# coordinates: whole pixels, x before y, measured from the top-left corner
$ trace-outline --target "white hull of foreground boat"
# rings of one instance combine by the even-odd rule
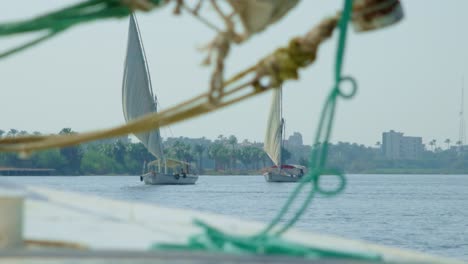
[[[143,174],[142,179],[146,185],[184,185],[195,184],[198,179],[197,175],[190,174],[183,176],[185,175],[175,174],[177,175],[158,173],[150,173]]]
[[[302,177],[297,175],[285,175],[277,173],[272,172],[268,172],[262,175],[264,176],[264,177],[267,182],[296,182],[300,181]]]

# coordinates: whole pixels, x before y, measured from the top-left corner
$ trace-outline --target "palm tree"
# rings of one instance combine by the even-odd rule
[[[250,166],[253,162],[254,150],[253,150],[255,147],[247,145],[242,147],[239,152],[239,159],[244,166],[246,168],[250,167],[249,164]]]
[[[7,136],[11,137],[15,137],[18,133],[19,131],[15,129],[10,129],[7,134]]]
[[[383,149],[381,145],[382,145],[380,141],[377,141],[375,145],[376,145],[377,149],[377,154],[381,154],[383,153]]]
[[[456,143],[456,144],[458,147],[460,149],[462,145],[462,141],[458,140]]]
[[[238,141],[236,137],[234,135],[230,135],[228,139],[228,143],[232,146],[231,153],[231,168],[232,170],[234,166],[235,168],[236,161],[236,157],[235,159],[236,154],[235,147],[236,146]]]
[[[203,171],[202,164],[203,153],[205,149],[205,146],[204,146],[200,144],[196,144],[194,147],[194,153],[195,151],[198,155],[199,164],[198,167],[200,172],[202,172]]]
[[[77,133],[75,132],[70,128],[64,128],[58,133],[61,134],[72,134]]]
[[[450,149],[450,144],[451,140],[447,138],[447,139],[443,142],[447,144],[447,150]]]
[[[170,155],[176,158],[177,159],[189,162],[193,161],[193,156],[191,152],[190,145],[184,143],[184,142],[177,140],[172,146],[169,151]]]
[[[234,149],[234,145],[236,145],[238,141],[236,137],[234,135],[230,135],[232,136],[229,136],[228,141],[228,143],[232,145]]]
[[[120,140],[118,140],[113,144],[112,145],[112,153],[113,157],[119,164],[124,165],[125,165],[125,160],[124,162],[126,151],[126,147],[124,143]]]
[[[226,141],[228,139],[221,134],[217,137],[217,141],[218,140],[222,142]]]
[[[431,146],[432,150],[434,150],[435,140],[431,140],[428,144]]]
[[[60,149],[60,154],[66,159],[67,163],[67,173],[75,174],[79,174],[80,172],[81,161],[83,157],[84,153],[83,154],[83,149],[78,145],[79,146],[75,146],[65,147]],[[58,133],[61,134],[74,134],[77,132],[75,132],[70,128],[64,128]]]
[[[151,153],[150,154],[144,145],[140,142],[138,143],[134,143],[130,144],[126,147],[126,151],[131,159],[137,162],[137,164],[142,164],[146,161],[149,161],[155,158],[154,157]],[[140,173],[140,167],[136,167],[139,168],[135,171]]]
[[[229,151],[223,143],[219,142],[216,142],[208,147],[208,154],[210,158],[214,160],[215,164],[215,170],[219,170],[222,167],[224,169],[226,168],[226,164],[229,160]]]
[[[255,169],[259,169],[259,161],[262,161],[263,164],[263,161],[265,153],[262,149],[258,148],[254,147],[256,148],[253,148],[253,157],[255,161]]]

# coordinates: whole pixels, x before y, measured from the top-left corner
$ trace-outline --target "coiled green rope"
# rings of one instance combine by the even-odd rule
[[[332,129],[337,101],[339,98],[348,99],[352,98],[357,90],[357,84],[353,78],[342,76],[342,69],[348,24],[352,8],[353,0],[345,0],[343,11],[339,24],[339,38],[336,56],[334,81],[334,85],[328,96],[322,111],[314,142],[314,147],[311,153],[309,173],[300,182],[276,216],[266,228],[256,235],[247,237],[230,235],[214,228],[201,221],[197,220],[193,223],[202,228],[204,233],[190,238],[187,245],[159,244],[152,245],[152,249],[159,250],[198,250],[239,254],[261,254],[284,255],[311,258],[335,258],[360,259],[378,261],[382,259],[380,255],[375,253],[354,253],[309,247],[283,240],[280,236],[295,224],[304,213],[315,195],[333,196],[343,191],[346,185],[346,179],[341,172],[326,168],[329,141]],[[282,226],[279,225],[281,221],[298,198],[299,194],[304,191],[308,193],[298,210],[294,212],[293,217]],[[339,181],[337,186],[333,189],[325,189],[320,185],[320,180],[323,175],[334,175]],[[345,82],[350,82],[351,90],[346,93],[340,87]]]
[[[89,22],[101,19],[112,18],[120,18],[128,16],[134,8],[137,9],[142,5],[130,0],[125,1],[119,0],[89,0],[54,12],[25,21],[2,24],[0,24],[0,37],[16,34],[35,32],[44,32],[43,36],[21,45],[0,53],[0,59],[4,58],[26,49],[46,40],[80,23]],[[166,1],[162,0],[145,0],[147,5],[156,7],[161,5]]]

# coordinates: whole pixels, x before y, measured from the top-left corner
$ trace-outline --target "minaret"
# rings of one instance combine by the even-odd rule
[[[464,112],[464,79],[462,76],[462,81],[461,100],[461,106],[459,114],[459,141],[457,142],[459,145],[461,151],[462,147],[463,146],[465,145],[465,141],[466,135],[465,131]]]

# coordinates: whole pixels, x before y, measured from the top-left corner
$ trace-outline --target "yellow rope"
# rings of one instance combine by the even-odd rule
[[[123,125],[111,128],[95,131],[73,134],[54,135],[34,137],[34,136],[10,138],[4,138],[0,140],[0,151],[18,152],[23,155],[29,155],[31,152],[51,148],[60,148],[90,141],[144,132],[169,125],[214,111],[236,103],[273,88],[277,88],[283,81],[298,78],[298,69],[309,65],[315,60],[317,51],[320,44],[330,37],[338,22],[338,16],[325,19],[318,25],[302,37],[297,37],[290,41],[289,46],[278,49],[255,65],[235,75],[223,83],[223,91],[214,103],[211,91],[207,92],[172,107],[159,112],[149,114]],[[233,84],[245,78],[251,73],[255,74],[242,84],[229,88]],[[268,84],[264,84],[259,81],[266,77],[272,81]]]

